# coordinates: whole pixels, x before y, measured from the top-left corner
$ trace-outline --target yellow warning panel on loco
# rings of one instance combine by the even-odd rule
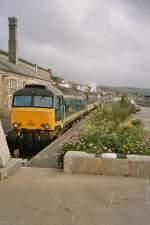
[[[12,123],[14,128],[19,129],[40,130],[54,130],[55,124],[55,120],[54,109],[44,108],[23,107],[22,107],[16,107],[12,108]]]

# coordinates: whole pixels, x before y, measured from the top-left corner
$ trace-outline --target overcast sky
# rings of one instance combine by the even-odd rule
[[[106,85],[150,87],[150,0],[0,0],[0,48],[7,50],[8,40],[8,16],[17,16],[19,23],[18,30],[19,52],[19,56],[43,66],[52,68],[54,74],[72,80],[80,81],[91,80],[95,81],[99,84]]]

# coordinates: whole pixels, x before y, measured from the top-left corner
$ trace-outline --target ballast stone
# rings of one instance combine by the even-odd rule
[[[10,159],[10,154],[6,140],[4,132],[2,127],[1,120],[0,122],[0,168],[4,168],[7,164]]]

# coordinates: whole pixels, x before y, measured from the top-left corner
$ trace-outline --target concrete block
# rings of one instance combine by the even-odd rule
[[[83,157],[79,158],[81,157],[76,157],[72,158],[72,173],[85,173],[85,172],[86,166],[85,168],[86,163],[86,159]]]
[[[131,161],[133,160],[129,161],[129,176],[135,177],[139,177],[140,175],[139,166],[139,162],[137,161]]]
[[[112,176],[113,175],[114,165],[113,160],[115,159],[102,159],[102,174],[105,175],[111,175]]]
[[[150,162],[148,161],[139,161],[139,176],[144,177],[150,177]]]
[[[86,163],[84,161],[85,158],[89,158],[93,157],[94,159],[94,154],[88,154],[84,152],[73,151],[69,151],[65,154],[64,159],[64,172],[67,173],[77,173],[79,172],[79,168],[80,168],[82,172],[82,174],[85,169],[85,164],[83,165],[82,166],[82,162]],[[84,168],[82,168],[83,166]]]
[[[0,168],[4,168],[8,162],[10,158],[10,154],[7,144],[4,132],[2,127],[1,120],[0,122]]]
[[[102,174],[102,160],[99,158],[86,158],[85,161],[85,173],[90,174]]]
[[[114,159],[113,162],[113,175],[118,176],[129,176],[129,164],[128,160],[124,159]]]
[[[135,177],[150,177],[150,162],[148,161],[129,161],[129,175]]]
[[[141,161],[137,160],[138,158],[137,156],[136,160],[132,160],[135,159],[134,157],[130,160],[124,159],[102,158],[97,158],[92,154],[88,154],[84,152],[69,152],[65,155],[64,160],[64,172],[69,173],[77,173],[96,174],[100,174],[112,176],[123,176],[144,177],[150,177],[150,161],[145,158],[147,157],[143,157]]]
[[[129,160],[136,161],[150,161],[150,156],[134,155],[127,155],[127,159]]]
[[[72,173],[72,154],[70,154],[74,152],[70,151],[65,154],[63,163],[64,165],[64,172],[67,173]]]

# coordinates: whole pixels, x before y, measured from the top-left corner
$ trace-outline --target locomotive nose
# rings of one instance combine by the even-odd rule
[[[54,110],[52,109],[46,109],[28,108],[22,109],[24,108],[13,108],[12,111],[12,122],[15,127],[13,128],[21,129],[38,130],[52,130],[54,126]]]

